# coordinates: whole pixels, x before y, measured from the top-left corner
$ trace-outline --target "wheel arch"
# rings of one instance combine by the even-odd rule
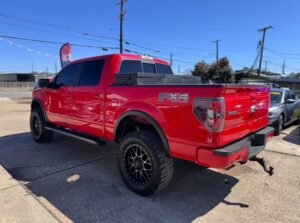
[[[43,107],[42,103],[38,98],[34,98],[31,103],[31,110],[35,108],[41,108],[44,115],[46,121],[48,121],[45,111],[44,107]]]
[[[158,124],[156,120],[146,113],[144,112],[134,110],[132,111],[128,111],[123,114],[118,120],[115,126],[114,133],[114,141],[117,142],[121,142],[120,138],[126,136],[127,135],[122,136],[122,128],[126,121],[132,121],[136,124],[140,125],[141,124],[150,125],[157,134],[159,137],[168,156],[170,156],[170,150],[168,141],[166,136],[160,125]],[[139,129],[135,130],[129,132],[138,131],[139,131]],[[121,137],[120,136],[121,133]]]

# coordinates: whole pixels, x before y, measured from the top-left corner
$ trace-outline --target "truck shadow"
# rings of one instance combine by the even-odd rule
[[[288,142],[293,143],[297,145],[300,145],[300,127],[296,127],[296,125],[293,130],[284,136],[283,139],[284,140]],[[287,126],[289,127],[292,127],[293,128],[292,124],[291,126]]]
[[[200,167],[184,161],[175,160],[175,173],[171,184],[164,190],[158,194],[148,197],[139,196],[131,192],[124,184],[118,172],[117,161],[117,153],[118,149],[116,145],[108,145],[104,147],[98,147],[60,136],[56,135],[54,141],[48,144],[38,144],[33,142],[29,133],[24,133],[0,137],[0,162],[15,179],[26,182],[25,186],[37,196],[44,198],[69,218],[76,222],[189,222],[207,213],[220,203],[247,208],[246,204],[231,202],[224,200],[238,181],[238,179],[233,177]]]

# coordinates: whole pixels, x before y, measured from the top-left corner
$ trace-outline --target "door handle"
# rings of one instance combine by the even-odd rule
[[[254,113],[258,111],[258,110],[257,106],[253,105],[252,107],[251,105],[251,113]]]

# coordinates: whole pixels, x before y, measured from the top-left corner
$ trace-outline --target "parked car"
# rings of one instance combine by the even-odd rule
[[[265,86],[225,84],[202,84],[200,77],[174,75],[170,66],[167,62],[149,57],[134,55],[114,54],[75,61],[62,69],[52,81],[47,83],[40,81],[40,87],[34,90],[31,108],[30,126],[33,139],[39,143],[52,141],[53,131],[95,144],[103,144],[107,141],[115,142],[120,145],[118,160],[120,172],[127,186],[136,193],[143,195],[149,195],[166,187],[172,178],[173,172],[173,158],[183,159],[205,167],[226,168],[230,167],[237,163],[245,163],[249,160],[258,161],[271,176],[272,168],[267,168],[264,161],[256,157],[264,148],[267,142],[273,135],[273,128],[268,126],[269,88]]]
[[[290,124],[299,120],[299,117],[300,101],[296,99],[296,97],[293,91],[287,88],[274,88],[270,90],[270,106],[268,116],[269,114],[269,125],[274,127],[275,129],[275,135],[280,135],[284,127]]]

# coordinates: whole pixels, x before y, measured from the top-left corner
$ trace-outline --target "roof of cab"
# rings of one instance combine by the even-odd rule
[[[156,63],[166,64],[170,64],[169,63],[163,60],[149,56],[145,55],[141,55],[125,54],[110,54],[106,55],[92,57],[84,58],[77,60],[72,61],[71,63],[81,62],[86,61],[92,60],[103,59],[109,57],[120,57],[123,61],[124,59],[131,60],[137,60],[148,61],[152,61]]]

